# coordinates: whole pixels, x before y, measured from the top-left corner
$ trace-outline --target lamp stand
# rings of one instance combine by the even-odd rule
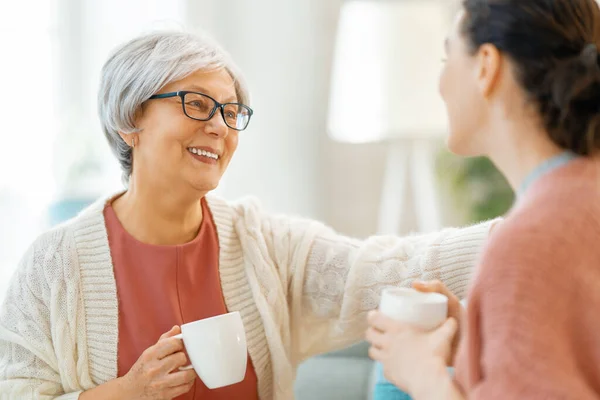
[[[396,235],[400,234],[400,228],[406,208],[404,202],[407,190],[412,192],[419,232],[429,232],[441,229],[441,221],[436,188],[436,177],[434,168],[436,147],[434,139],[422,138],[404,140],[397,140],[391,143],[388,150],[379,210],[378,233]]]

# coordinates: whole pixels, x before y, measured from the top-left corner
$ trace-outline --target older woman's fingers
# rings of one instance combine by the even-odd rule
[[[162,334],[159,339],[160,340],[177,335],[177,334],[181,333],[180,327],[176,325],[177,326],[174,326],[168,331]]]
[[[383,347],[385,341],[384,336],[381,332],[377,330],[372,328],[368,328],[366,332],[365,337],[366,341],[370,343],[373,347],[379,348]]]
[[[193,383],[197,376],[195,370],[191,369],[192,370],[179,371],[169,374],[166,380],[166,384],[169,387],[176,387],[190,383]]]
[[[375,347],[371,346],[369,349],[368,353],[369,357],[375,361],[377,361],[381,362],[383,359],[383,355],[384,355],[383,351]]]
[[[183,344],[181,340],[173,338],[166,338],[160,340],[157,344],[151,347],[153,356],[160,360],[170,355],[184,350]]]
[[[184,352],[180,351],[182,352],[177,352],[169,355],[161,359],[161,369],[169,373],[175,370],[188,364],[187,358]]]
[[[369,312],[367,320],[370,327],[380,331],[385,332],[391,329],[397,322],[378,311]]]

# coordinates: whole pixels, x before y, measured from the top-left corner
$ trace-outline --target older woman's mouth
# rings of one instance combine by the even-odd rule
[[[197,160],[208,164],[216,164],[220,156],[215,152],[200,148],[191,147],[187,148],[188,152]]]

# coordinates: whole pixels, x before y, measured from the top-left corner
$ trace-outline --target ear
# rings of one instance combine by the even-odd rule
[[[498,49],[498,48],[491,44],[482,44],[479,49],[476,56],[477,60],[477,80],[480,91],[483,97],[485,98],[489,97],[494,90],[499,79],[502,61],[502,55]]]
[[[127,143],[130,147],[134,147],[138,142],[138,135],[134,133],[127,134],[120,131],[118,133],[119,135],[125,143]],[[139,122],[143,115],[143,107],[139,107],[136,111],[134,115],[134,122],[136,127],[139,127]],[[138,133],[141,129],[138,128]]]
[[[119,131],[118,133],[119,135],[125,143],[126,143],[131,147],[135,146],[134,145],[131,140],[135,140],[135,134],[126,134],[122,132]]]

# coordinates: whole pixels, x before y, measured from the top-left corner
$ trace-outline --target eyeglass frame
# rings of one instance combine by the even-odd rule
[[[169,98],[176,97],[180,97],[182,108],[184,115],[191,119],[199,121],[208,121],[213,118],[217,109],[219,109],[224,122],[225,122],[226,126],[237,131],[242,131],[247,129],[254,111],[247,105],[240,103],[221,103],[212,97],[204,93],[191,91],[178,91],[176,92],[170,92],[152,95],[148,100]],[[189,115],[186,110],[185,103],[185,94],[195,94],[204,96],[212,100],[216,104],[213,108],[206,119],[195,118]],[[224,115],[224,106],[231,105],[241,106],[245,108],[249,111],[247,125],[242,129],[238,129],[230,126],[227,122]]]

